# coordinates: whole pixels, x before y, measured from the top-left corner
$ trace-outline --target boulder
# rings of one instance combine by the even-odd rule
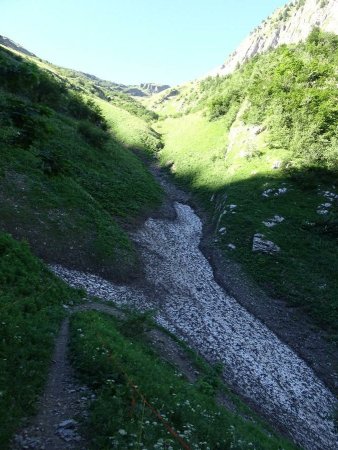
[[[280,247],[271,241],[266,239],[264,235],[262,234],[256,233],[253,238],[253,242],[252,249],[253,252],[257,252],[269,254],[274,254],[279,252],[280,251]]]
[[[273,227],[282,222],[285,220],[284,217],[277,215],[276,214],[273,218],[267,219],[267,220],[262,222],[263,224],[269,228]]]

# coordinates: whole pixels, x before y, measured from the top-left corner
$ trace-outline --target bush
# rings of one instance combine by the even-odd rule
[[[37,104],[31,104],[17,98],[11,97],[6,97],[2,103],[2,106],[5,110],[2,116],[6,115],[8,123],[15,127],[17,130],[13,143],[23,148],[28,148],[37,140],[44,140],[52,131],[52,130],[44,116],[50,116],[50,110]]]
[[[69,164],[64,158],[61,152],[56,149],[50,150],[52,149],[43,149],[39,152],[38,156],[41,162],[41,168],[44,174],[50,176],[55,176],[63,174],[67,172]]]

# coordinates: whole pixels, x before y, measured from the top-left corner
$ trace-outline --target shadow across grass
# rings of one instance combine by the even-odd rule
[[[296,170],[289,172],[281,171],[271,174],[256,174],[244,179],[229,176],[222,185],[217,178],[206,179],[204,170],[195,168],[182,172],[178,168],[173,175],[175,182],[194,193],[195,206],[201,207],[212,235],[212,246],[220,250],[226,257],[238,262],[253,279],[273,298],[285,300],[291,307],[297,307],[312,317],[316,324],[328,331],[335,341],[338,333],[338,279],[337,275],[338,259],[337,249],[338,239],[338,193],[334,185],[336,178],[334,173],[322,169]],[[253,238],[258,232],[280,247],[280,252],[272,254],[266,254],[252,251]],[[270,227],[263,222],[270,223],[276,215],[284,219]]]

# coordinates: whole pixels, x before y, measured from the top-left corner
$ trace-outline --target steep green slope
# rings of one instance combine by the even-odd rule
[[[18,49],[14,49],[11,45],[6,46],[6,40],[2,40],[2,44],[5,48],[9,49],[15,54],[22,57],[26,60],[35,64],[42,69],[47,71],[64,83],[69,88],[84,95],[90,96],[104,100],[113,104],[148,122],[158,119],[158,115],[153,110],[148,109],[135,99],[129,91],[138,90],[141,94],[148,95],[145,91],[143,92],[141,87],[131,86],[127,86],[109,81],[100,79],[92,75],[55,65],[47,61],[41,59],[22,48]]]
[[[184,105],[182,117],[169,117],[159,123],[157,129],[165,138],[165,147],[160,153],[162,164],[171,167],[176,180],[193,190],[213,221],[215,230],[215,243],[228,256],[242,263],[249,273],[274,296],[285,299],[293,306],[301,306],[322,326],[336,334],[338,330],[338,281],[337,274],[338,202],[337,181],[338,165],[337,132],[338,106],[337,76],[338,60],[338,37],[314,30],[306,42],[300,45],[281,48],[251,60],[231,76],[206,79],[195,86],[195,96],[188,90],[182,91],[180,101]],[[256,233],[260,233],[280,247],[281,252],[271,255],[252,251],[253,238]],[[280,223],[274,221],[275,215],[284,218]],[[170,104],[178,101],[173,98],[166,101]]]
[[[159,149],[163,147],[160,134],[155,131],[152,127],[141,118],[114,104],[96,98],[95,101],[102,111],[106,120],[116,139],[126,147],[136,150],[141,150],[146,155],[153,157],[155,152]]]
[[[0,47],[0,209],[0,230],[9,232],[17,239],[28,239],[35,253],[47,261],[61,263],[71,267],[98,272],[115,279],[128,278],[138,273],[136,250],[123,228],[132,226],[161,202],[161,190],[143,164],[126,146],[148,152],[155,149],[160,140],[146,123],[141,114],[135,115],[125,109],[99,99],[86,90],[79,90],[75,85],[45,63],[38,65],[24,57]],[[60,282],[31,253],[27,245],[16,241],[11,237],[0,232],[0,311],[1,321],[0,344],[0,448],[7,448],[9,440],[20,425],[20,420],[32,414],[44,384],[53,349],[53,341],[64,313],[63,305],[80,299],[79,293]],[[112,109],[115,113],[113,122],[108,113],[109,126],[97,103],[108,112]],[[120,120],[125,120],[121,130],[116,129]]]
[[[36,253],[47,260],[102,273],[109,277],[126,277],[135,272],[137,261],[136,253],[130,240],[122,228],[123,224],[129,225],[159,204],[161,197],[160,189],[143,164],[131,152],[121,145],[121,137],[114,135],[114,130],[109,131],[107,123],[100,110],[91,99],[87,100],[68,88],[66,84],[35,65],[1,48],[0,53],[0,76],[1,80],[0,99],[1,110],[0,206],[1,210],[0,227],[18,238],[27,238]]]
[[[16,242],[10,236],[0,233],[0,315],[1,319],[0,338],[0,447],[5,450],[9,440],[18,427],[22,417],[33,413],[37,398],[44,384],[53,348],[53,341],[64,313],[62,305],[79,300],[79,292],[69,288],[54,276],[31,254],[30,250],[26,244]]]

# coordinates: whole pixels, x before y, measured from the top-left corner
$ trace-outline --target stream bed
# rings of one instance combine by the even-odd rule
[[[176,219],[159,219],[149,218],[140,229],[131,235],[139,249],[145,275],[145,285],[138,287],[111,283],[97,276],[63,268],[56,265],[52,266],[53,271],[72,286],[85,288],[88,293],[120,305],[134,307],[140,310],[154,309],[157,322],[185,341],[209,361],[223,363],[225,381],[245,398],[297,443],[310,450],[333,450],[338,448],[338,437],[335,432],[333,418],[335,398],[307,364],[262,323],[225,292],[215,280],[211,266],[199,248],[202,235],[202,222],[190,206],[176,202],[174,206],[176,211]]]

